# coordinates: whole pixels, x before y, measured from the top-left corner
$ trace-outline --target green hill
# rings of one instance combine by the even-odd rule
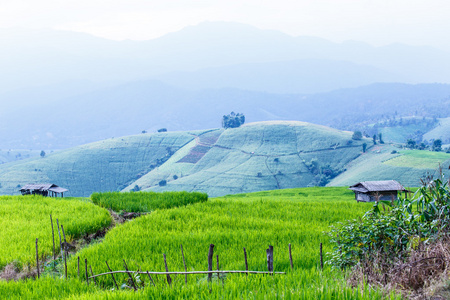
[[[194,139],[198,134],[202,134],[203,130],[194,132],[175,132],[137,135],[120,138],[114,138],[73,148],[47,155],[43,158],[31,159],[0,165],[0,194],[17,194],[20,187],[28,183],[50,182],[69,189],[68,196],[88,196],[95,191],[115,191],[123,189],[136,179],[162,164],[175,152]]]
[[[450,117],[448,118],[444,118],[438,119],[439,121],[438,125],[434,128],[425,134],[424,135],[424,139],[427,140],[441,139],[444,144],[450,144]]]
[[[362,180],[396,179],[408,186],[417,186],[420,178],[435,170],[440,163],[449,163],[450,154],[425,151],[407,151],[391,154],[393,150],[400,150],[390,145],[372,145],[372,139],[352,140],[352,133],[303,122],[289,121],[254,122],[234,129],[215,129],[187,132],[166,132],[114,138],[49,154],[44,157],[32,158],[0,165],[0,194],[18,194],[21,186],[30,183],[50,182],[69,189],[67,196],[88,196],[94,192],[130,190],[169,191],[195,191],[206,192],[211,197],[239,193],[300,187],[330,185],[334,186],[349,185]],[[362,153],[362,143],[369,145],[366,153]]]
[[[320,185],[344,170],[345,165],[360,155],[363,141],[351,141],[351,133],[335,130],[327,127],[301,122],[274,121],[253,123],[234,129],[228,129],[224,131],[211,132],[192,142],[177,153],[162,166],[153,170],[129,186],[126,190],[130,190],[137,185],[142,189],[155,191],[172,190],[201,191],[206,192],[211,196],[277,189]],[[166,185],[160,186],[160,181],[165,181]]]
[[[420,185],[420,179],[430,174],[436,176],[437,168],[441,165],[445,174],[449,175],[450,154],[441,152],[434,152],[426,150],[402,150],[390,145],[376,145],[367,152],[348,164],[346,172],[342,173],[331,181],[327,186],[344,186],[353,184],[360,181],[394,179],[406,186],[411,187],[415,187]]]
[[[218,129],[190,132],[168,132],[153,134],[144,134],[120,138],[114,138],[54,153],[42,158],[32,159],[0,165],[0,194],[17,194],[20,186],[29,183],[50,182],[69,189],[69,196],[87,196],[96,191],[115,191],[124,189],[205,191],[211,196],[253,191],[322,185],[337,174],[343,171],[345,165],[360,155],[363,141],[351,141],[351,133],[308,123],[282,121],[253,123],[234,129]]]

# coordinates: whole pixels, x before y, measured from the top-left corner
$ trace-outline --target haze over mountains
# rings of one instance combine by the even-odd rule
[[[220,127],[221,116],[233,110],[244,113],[249,121],[261,121],[277,119],[307,121],[346,129],[358,119],[347,122],[348,114],[371,119],[397,111],[400,115],[426,111],[438,111],[441,117],[447,117],[446,112],[436,109],[449,101],[450,85],[433,83],[450,83],[450,53],[429,47],[419,47],[396,44],[378,48],[364,43],[352,41],[337,43],[314,37],[293,37],[277,31],[261,30],[247,25],[221,22],[205,22],[153,40],[145,41],[111,41],[80,33],[44,30],[39,31],[0,29],[0,38],[6,42],[0,51],[0,148],[60,149],[115,136],[135,134],[144,130],[153,131],[163,127],[173,130],[190,130]],[[395,84],[398,82],[422,85]]]

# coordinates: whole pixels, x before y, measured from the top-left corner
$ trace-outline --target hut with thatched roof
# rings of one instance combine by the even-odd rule
[[[350,190],[354,191],[355,195],[355,199],[359,202],[371,202],[375,201],[386,200],[390,201],[393,200],[397,200],[398,196],[398,192],[405,192],[405,196],[409,191],[404,188],[400,183],[394,180],[386,180],[384,181],[366,181],[357,183],[349,187]]]

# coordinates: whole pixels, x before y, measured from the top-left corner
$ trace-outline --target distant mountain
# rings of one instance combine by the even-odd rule
[[[450,96],[450,85],[436,84],[411,85],[405,84],[377,84],[351,89],[342,89],[327,93],[309,95],[295,94],[276,94],[230,89],[212,89],[193,91],[178,88],[156,81],[140,81],[119,85],[100,88],[92,85],[93,91],[76,93],[66,93],[66,97],[59,99],[54,98],[47,104],[30,104],[8,112],[0,112],[0,149],[62,149],[107,138],[136,134],[142,131],[154,132],[161,128],[166,128],[170,131],[181,130],[197,130],[220,127],[222,116],[232,111],[244,113],[247,122],[264,121],[275,119],[305,121],[343,129],[353,130],[387,117],[399,117],[403,115],[432,116],[444,117],[450,114],[448,103]],[[35,92],[45,94],[41,89]]]
[[[348,61],[338,61],[319,59],[307,59],[303,60],[259,63],[250,63],[203,69],[191,72],[175,72],[157,76],[158,79],[171,85],[193,90],[229,88],[235,88],[246,90],[285,94],[294,93],[314,93],[361,86],[377,82],[384,82],[405,81],[404,77],[367,65],[356,64]]]
[[[280,32],[269,30],[261,30],[244,24],[221,22],[206,22],[148,41],[111,41],[80,33],[46,30],[0,29],[0,38],[3,42],[0,51],[0,92],[25,87],[54,84],[64,81],[76,80],[107,81],[131,81],[147,79],[158,79],[161,75],[173,72],[207,72],[200,69],[216,68],[218,78],[230,75],[239,78],[239,74],[230,72],[241,70],[230,68],[219,69],[221,67],[246,64],[260,64],[260,68],[267,63],[305,61],[309,71],[300,74],[315,74],[315,67],[318,67],[319,74],[334,74],[344,76],[351,75],[342,87],[354,87],[362,82],[354,74],[334,65],[348,63],[351,71],[357,64],[364,84],[372,83],[363,80],[374,80],[383,82],[398,81],[413,83],[426,82],[450,82],[450,54],[430,47],[419,47],[396,44],[383,47],[374,47],[364,43],[352,41],[337,43],[314,37],[294,37]],[[290,71],[290,64],[285,64],[286,70],[280,69],[281,65],[271,74],[266,68],[262,74],[272,75],[273,80],[296,81],[289,76],[297,74]],[[325,80],[323,88],[320,84],[321,80],[314,82],[314,92],[330,90],[329,81]],[[240,77],[248,81],[248,87],[252,90],[252,78]],[[245,82],[237,81],[240,85],[231,87],[245,87]],[[302,75],[296,80],[300,81],[305,77]],[[297,88],[296,92],[307,92]],[[376,69],[374,76],[369,73]],[[313,62],[322,61],[320,65]],[[265,68],[272,67],[269,63]]]

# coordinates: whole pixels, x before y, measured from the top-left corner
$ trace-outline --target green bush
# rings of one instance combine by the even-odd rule
[[[146,212],[158,209],[165,209],[182,206],[199,202],[206,202],[208,198],[207,193],[191,192],[165,192],[161,193],[151,192],[141,192],[113,192],[93,193],[91,196],[92,201],[99,206],[112,209],[116,211],[124,210],[130,212]]]
[[[431,243],[444,233],[449,231],[450,217],[450,199],[449,182],[443,179],[442,175],[437,179],[429,178],[423,181],[423,186],[417,190],[412,199],[402,199],[395,201],[380,201],[375,203],[372,209],[359,219],[348,221],[332,228],[330,235],[334,247],[329,263],[336,267],[343,268],[350,267],[361,261],[370,261],[372,257],[382,256],[385,261],[391,261],[408,255],[408,251],[417,248],[420,243]]]

